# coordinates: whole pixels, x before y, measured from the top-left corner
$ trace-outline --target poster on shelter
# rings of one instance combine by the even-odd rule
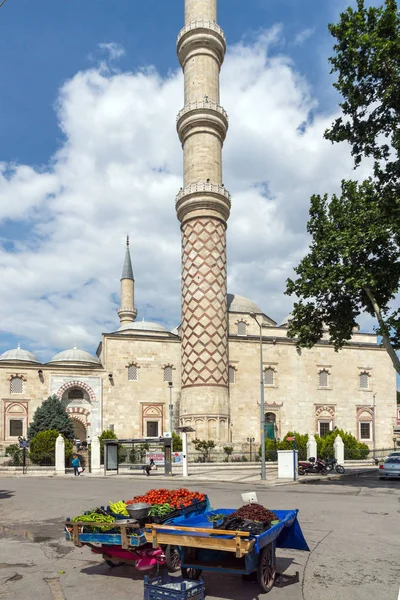
[[[149,451],[147,452],[146,453],[146,463],[149,464],[151,459],[153,459],[155,464],[158,465],[164,465],[165,460],[165,456],[164,452],[158,451],[160,452],[155,452]]]
[[[173,458],[173,464],[182,464],[183,462],[183,453],[181,452],[173,452],[172,456]]]

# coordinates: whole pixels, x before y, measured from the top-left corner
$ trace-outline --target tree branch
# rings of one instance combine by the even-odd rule
[[[363,288],[369,299],[371,303],[377,318],[381,333],[383,341],[383,345],[391,359],[393,365],[396,371],[400,374],[400,360],[396,352],[391,343],[387,327],[382,316],[380,308],[376,300],[374,295],[368,287]]]

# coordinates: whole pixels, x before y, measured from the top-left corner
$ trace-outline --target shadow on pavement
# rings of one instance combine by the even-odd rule
[[[239,574],[204,572],[203,570],[202,576],[204,580],[206,588],[206,595],[223,600],[256,600],[267,596],[261,592],[260,587],[255,576],[253,580],[245,579]],[[91,576],[102,576],[131,579],[133,581],[144,581],[144,575],[155,576],[148,572],[139,572],[132,566],[128,565],[124,565],[113,568],[103,562],[88,567],[82,568],[80,572]],[[277,572],[282,573],[286,573],[287,569],[293,565],[290,574],[295,574],[295,570],[300,570],[294,559],[281,557],[277,557]],[[176,575],[180,575],[179,571]],[[301,585],[298,583],[293,585]]]
[[[11,498],[14,494],[15,492],[7,490],[0,490],[0,499],[4,499]]]

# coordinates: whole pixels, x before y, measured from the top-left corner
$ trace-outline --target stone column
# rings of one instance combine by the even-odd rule
[[[188,477],[188,464],[187,443],[187,434],[186,432],[182,432],[182,451],[183,471],[183,477]]]
[[[60,433],[56,440],[55,455],[55,465],[56,475],[65,475],[65,444],[63,436]]]
[[[337,435],[334,442],[334,453],[335,457],[340,465],[344,465],[344,443],[340,435]]]
[[[310,434],[308,440],[306,447],[307,447],[307,460],[311,457],[317,458],[317,444],[315,438],[313,434]]]
[[[99,439],[96,435],[92,437],[91,450],[91,473],[95,475],[101,474],[101,464],[100,443]]]
[[[229,420],[228,375],[228,348],[226,266],[226,227],[230,212],[230,195],[223,185],[222,174],[222,148],[228,128],[228,115],[219,102],[219,75],[226,51],[226,43],[223,31],[216,23],[217,0],[185,0],[185,25],[178,37],[178,57],[184,72],[185,86],[185,105],[178,115],[177,130],[184,152],[184,186],[177,195],[176,208],[182,232],[182,378],[181,417],[193,419],[208,415]]]

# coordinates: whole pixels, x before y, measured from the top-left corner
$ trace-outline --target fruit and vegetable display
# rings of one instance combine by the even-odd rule
[[[220,525],[218,525],[218,529],[233,531],[243,531],[248,532],[252,535],[259,535],[270,527],[272,522],[278,522],[279,520],[275,513],[256,503],[251,503],[243,506],[236,511],[224,517]],[[216,517],[222,515],[215,515]]]
[[[77,516],[72,519],[72,522],[92,523],[90,525],[85,525],[85,531],[94,533],[99,532],[103,532],[112,530],[114,526],[115,522],[115,518],[110,515],[106,513],[101,509],[94,509],[94,510],[85,512],[84,514]],[[95,521],[96,526],[92,525]],[[106,524],[108,525],[101,525]]]
[[[261,505],[256,503],[250,503],[252,504],[247,504],[238,509],[237,511],[230,515],[231,518],[235,517],[238,518],[261,522],[265,522],[266,521],[271,522],[278,519],[275,513],[267,509]]]
[[[181,488],[177,490],[169,490],[160,488],[162,489],[154,489],[150,490],[144,495],[135,497],[131,500],[126,500],[126,505],[138,503],[147,503],[153,505],[164,505],[168,504],[173,509],[179,509],[183,507],[188,507],[197,502],[202,502],[207,500],[207,496],[197,491],[196,492],[192,492],[185,488]]]
[[[126,504],[122,501],[120,501],[113,503],[110,500],[109,505],[110,511],[114,514],[125,516],[129,517],[129,512],[127,511]]]

